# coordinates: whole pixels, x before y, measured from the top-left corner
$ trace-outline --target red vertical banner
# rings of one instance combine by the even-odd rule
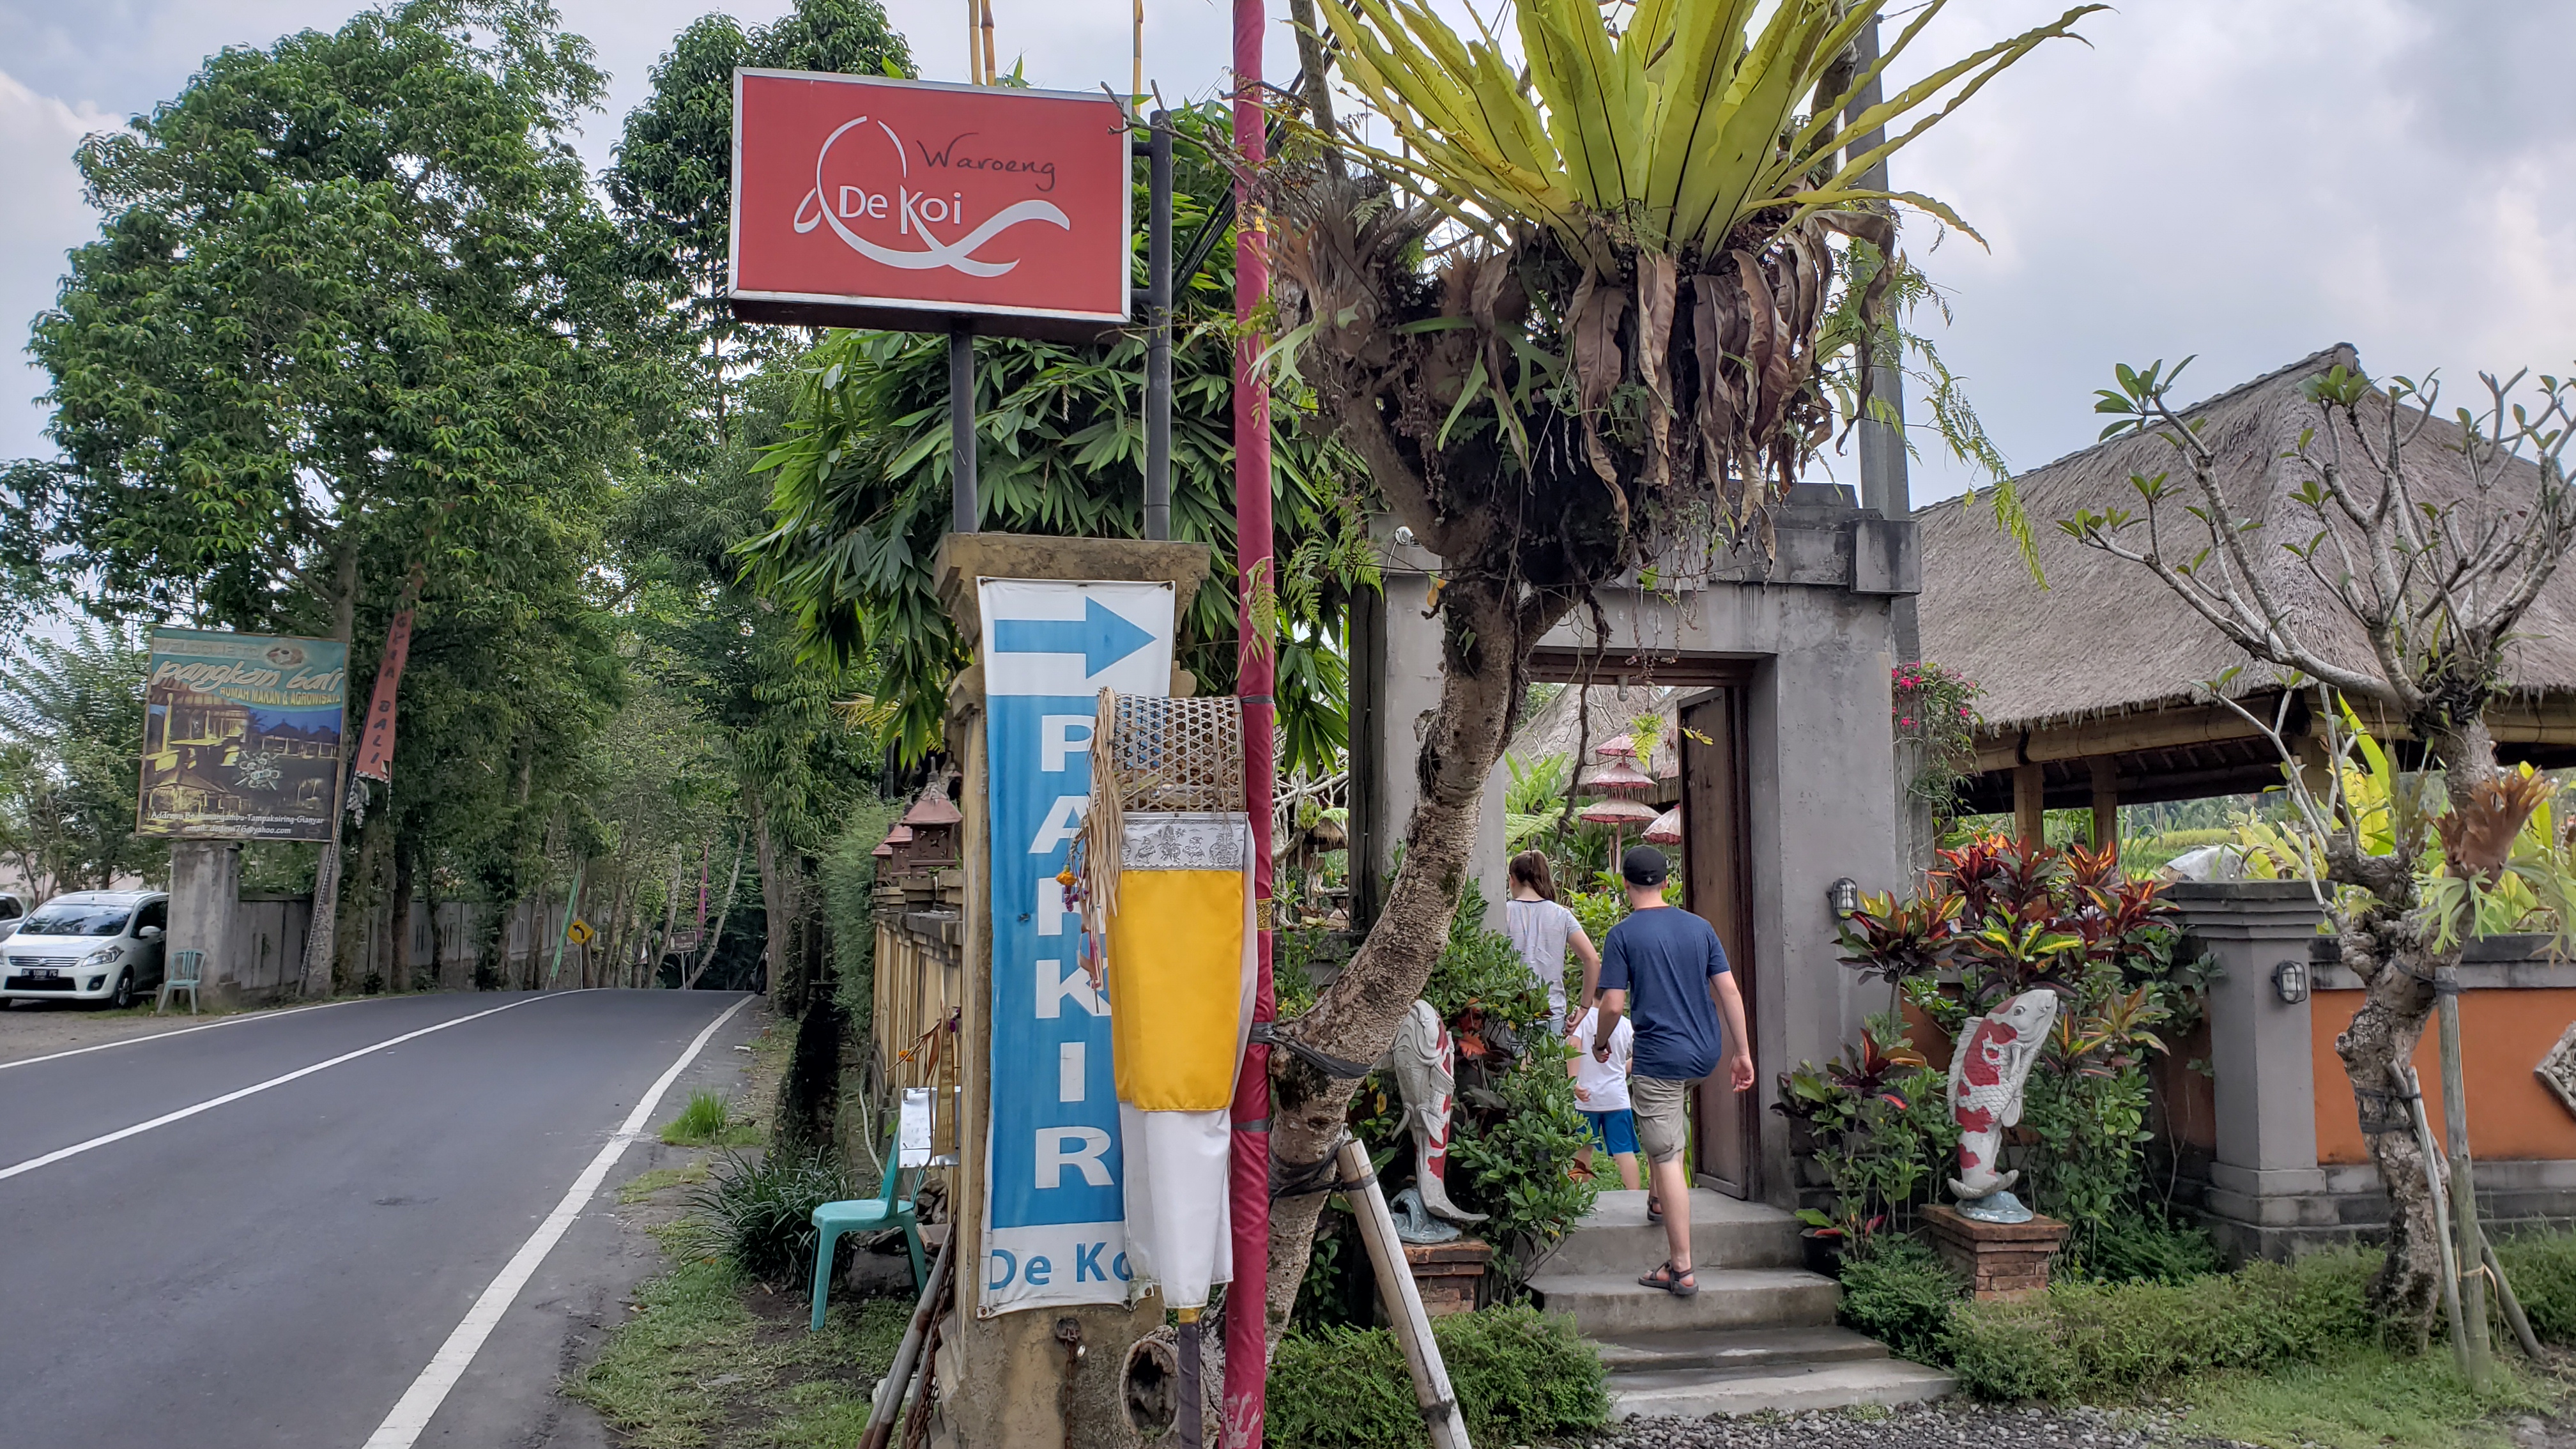
[[[391,762],[394,750],[398,686],[407,658],[414,616],[412,608],[404,608],[395,614],[380,662],[362,732],[355,774],[389,784]]]
[[[1261,103],[1265,7],[1261,0],[1233,0],[1233,130],[1246,170],[1237,182],[1236,311],[1239,327],[1233,397],[1239,621],[1237,692],[1243,700],[1247,806],[1254,843],[1258,972],[1255,1023],[1275,1020],[1272,843],[1274,751],[1274,642],[1258,627],[1276,608],[1257,604],[1262,594],[1275,598],[1269,401],[1255,364],[1264,340],[1248,326],[1267,293],[1266,224],[1249,181],[1266,157],[1266,121]],[[1255,1042],[1246,1051],[1231,1113],[1234,1131],[1230,1182],[1233,1276],[1225,1304],[1224,1442],[1228,1449],[1257,1449],[1264,1439],[1270,1164],[1268,1046]]]

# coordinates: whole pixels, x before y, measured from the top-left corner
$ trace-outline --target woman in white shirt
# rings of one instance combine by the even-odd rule
[[[1567,1041],[1575,1051],[1568,1065],[1581,1111],[1593,1131],[1594,1146],[1611,1154],[1624,1189],[1634,1190],[1640,1185],[1638,1150],[1628,1080],[1633,1047],[1633,1028],[1624,1014],[1613,1029],[1607,1058],[1596,1057],[1592,1044],[1598,1017],[1598,1009],[1587,1009]],[[1594,1148],[1587,1147],[1585,1157],[1587,1162]]]
[[[1551,1036],[1563,1037],[1568,1025],[1568,997],[1565,978],[1565,960],[1569,947],[1583,966],[1576,1006],[1590,1008],[1600,974],[1600,959],[1596,948],[1572,912],[1557,900],[1557,892],[1546,855],[1531,849],[1515,856],[1510,864],[1513,894],[1506,904],[1506,928],[1520,958],[1547,990]]]

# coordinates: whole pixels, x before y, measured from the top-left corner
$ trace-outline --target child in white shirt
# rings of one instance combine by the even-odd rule
[[[1624,1014],[1613,1030],[1608,1060],[1596,1059],[1592,1047],[1598,1012],[1588,1009],[1567,1037],[1574,1054],[1568,1065],[1582,1113],[1591,1127],[1596,1147],[1611,1154],[1624,1189],[1635,1190],[1640,1184],[1637,1141],[1627,1077],[1633,1050],[1633,1029]],[[1587,1146],[1583,1159],[1588,1166],[1593,1149]]]

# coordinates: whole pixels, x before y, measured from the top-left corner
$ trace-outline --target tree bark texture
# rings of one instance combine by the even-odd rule
[[[1472,575],[1452,579],[1442,591],[1444,666],[1440,704],[1424,737],[1416,766],[1421,795],[1404,834],[1404,856],[1383,911],[1350,964],[1283,1035],[1347,1063],[1372,1063],[1386,1051],[1441,954],[1467,875],[1486,785],[1515,720],[1529,649],[1564,613],[1572,600],[1530,606],[1507,579]],[[1309,1187],[1336,1150],[1359,1077],[1333,1076],[1287,1051],[1272,1052],[1274,1173]],[[1311,1255],[1313,1234],[1327,1193],[1308,1190],[1277,1198],[1270,1217],[1269,1340],[1274,1349],[1286,1326]]]
[[[408,992],[412,986],[412,968],[410,950],[415,928],[414,871],[418,849],[417,840],[396,828],[391,847],[391,891],[390,952],[384,975],[387,992]]]
[[[384,878],[389,861],[392,830],[391,819],[379,813],[360,832],[355,861],[344,872],[346,878],[338,904],[333,955],[336,990],[362,989],[374,963],[367,960],[378,907],[385,897]]]

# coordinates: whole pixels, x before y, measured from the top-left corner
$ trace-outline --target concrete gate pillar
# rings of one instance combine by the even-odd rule
[[[230,949],[239,896],[240,844],[232,842],[182,840],[172,844],[170,867],[170,906],[165,948],[165,967],[170,953],[190,949],[204,951],[202,990],[210,1004],[237,991],[235,966]]]
[[[2168,889],[2193,946],[2214,956],[2220,972],[2207,997],[2215,1107],[2215,1143],[2206,1208],[2212,1233],[2234,1254],[2287,1257],[2300,1229],[2334,1225],[2337,1216],[2318,1163],[2310,1003],[2282,1001],[2274,979],[2279,963],[2293,960],[2305,969],[2324,913],[2305,882],[2259,881],[2235,883],[2180,883]]]

